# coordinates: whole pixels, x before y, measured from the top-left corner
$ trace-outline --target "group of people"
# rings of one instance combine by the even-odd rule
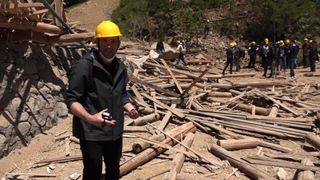
[[[186,47],[185,43],[186,44],[184,40],[177,40],[177,47],[176,49],[178,53],[176,64],[177,65],[186,65],[186,62],[184,56],[186,53]],[[156,52],[160,55],[158,56],[162,57],[164,52],[165,52],[163,41],[161,41],[161,40],[157,42],[156,47]]]
[[[291,79],[296,77],[294,69],[298,66],[298,55],[300,48],[296,40],[284,39],[286,40],[280,40],[274,43],[269,42],[269,38],[265,38],[262,44],[258,45],[255,41],[250,42],[247,51],[249,58],[248,68],[255,68],[257,59],[257,56],[259,56],[261,60],[261,67],[264,69],[263,76],[268,77],[273,77],[280,73],[281,69],[286,73],[286,69],[290,69],[290,75]],[[304,68],[309,67],[311,72],[315,72],[316,69],[315,64],[316,60],[319,60],[318,54],[317,45],[315,41],[309,38],[305,38],[302,47],[302,64]],[[244,51],[242,48],[238,47],[236,42],[231,42],[226,50],[227,62],[221,74],[225,74],[226,69],[230,66],[230,75],[232,72],[234,62],[236,66],[236,71],[240,71],[240,66],[241,60],[244,56]],[[268,76],[268,70],[271,70]]]

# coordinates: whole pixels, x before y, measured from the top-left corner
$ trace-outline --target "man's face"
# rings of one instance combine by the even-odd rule
[[[99,51],[103,54],[104,57],[108,58],[112,58],[116,53],[120,45],[120,42],[119,37],[110,37],[106,38],[100,38],[98,42]]]

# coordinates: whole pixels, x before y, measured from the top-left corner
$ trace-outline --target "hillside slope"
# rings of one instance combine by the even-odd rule
[[[91,32],[95,31],[95,28],[97,24],[103,20],[110,19],[111,17],[112,12],[119,4],[120,0],[90,0],[83,3],[68,8],[67,16],[68,22],[77,22],[78,26],[86,29]]]

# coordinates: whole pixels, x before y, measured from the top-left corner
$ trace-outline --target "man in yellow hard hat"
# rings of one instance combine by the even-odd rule
[[[248,50],[248,54],[250,58],[249,65],[248,63],[248,68],[255,68],[256,58],[258,48],[255,41],[252,41],[249,45]]]
[[[224,75],[226,70],[230,64],[230,74],[232,74],[232,69],[234,60],[235,48],[236,44],[237,46],[236,42],[231,42],[228,44],[229,46],[226,51],[227,59],[225,66],[222,72],[222,75]]]
[[[302,47],[302,55],[303,53],[302,58],[303,56],[302,63],[304,68],[310,67],[310,62],[309,58],[310,50],[309,40],[308,38],[304,38],[304,41]]]
[[[79,60],[73,64],[71,71],[71,76],[69,80],[69,87],[67,91],[67,96],[66,103],[73,115],[73,135],[80,139],[80,144],[83,160],[83,180],[100,180],[102,172],[102,159],[105,164],[106,179],[119,179],[119,165],[122,152],[122,138],[124,123],[124,110],[126,110],[131,118],[137,118],[139,115],[135,107],[129,100],[129,95],[126,89],[126,85],[128,81],[128,75],[125,66],[116,55],[116,53],[120,45],[120,39],[121,33],[118,26],[114,23],[110,21],[103,21],[97,26],[95,35],[98,49],[94,49],[88,53]]]

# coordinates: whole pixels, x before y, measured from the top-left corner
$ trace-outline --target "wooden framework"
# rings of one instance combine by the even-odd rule
[[[85,32],[77,30],[74,26],[72,30],[76,33],[70,34],[63,25],[57,18],[53,17],[47,17],[50,12],[42,2],[34,2],[31,0],[0,0],[0,41],[12,41],[16,42],[23,41],[28,41],[40,43],[51,44],[58,44],[80,42],[93,40],[94,34],[90,32]],[[66,22],[65,12],[64,11],[63,4],[64,4],[63,0],[54,0],[51,5],[57,15]]]

